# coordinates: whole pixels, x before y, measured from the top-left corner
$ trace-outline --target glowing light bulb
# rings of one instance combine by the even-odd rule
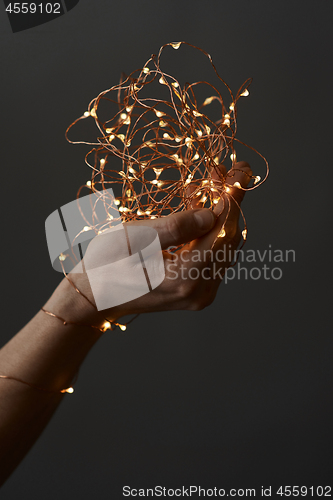
[[[151,181],[151,184],[156,184],[159,182],[155,179]]]
[[[83,229],[85,231],[89,231],[93,229],[89,226],[84,226]]]
[[[198,136],[198,137],[202,137],[203,134],[201,130],[196,130],[196,132]]]
[[[145,213],[146,215],[150,215],[151,214],[151,210],[146,210]]]
[[[212,96],[207,98],[206,98],[203,104],[204,106],[208,105],[213,101],[214,97]]]
[[[199,154],[197,153],[193,156],[193,160],[196,160],[200,158]]]
[[[116,199],[117,200],[114,200],[115,205],[118,205],[116,206],[120,205],[120,200]]]
[[[127,329],[126,325],[119,325],[119,328],[123,331],[125,331]]]
[[[153,168],[155,175],[156,173],[156,177],[158,180],[158,178],[162,172],[163,170],[163,168]]]
[[[195,110],[193,110],[193,114],[196,118],[197,117],[203,116],[203,114]]]
[[[90,113],[91,112],[87,111],[83,113],[85,114],[82,116],[86,117],[89,117],[90,115]]]
[[[65,260],[67,256],[68,255],[66,255],[62,253],[60,253],[59,257],[58,257],[60,261],[65,261]]]
[[[115,128],[111,127],[113,128],[106,128],[105,131],[107,134],[110,134],[113,130]]]
[[[97,118],[96,109],[94,108],[92,108],[90,112],[91,116],[95,118]]]
[[[226,185],[225,190],[226,192],[230,192],[230,188],[227,186]]]
[[[109,321],[105,321],[107,322],[104,322],[102,329],[103,327],[103,331],[105,331],[109,329],[111,329],[111,323]]]
[[[137,173],[136,170],[131,167],[129,167],[129,172],[133,174],[136,174]]]
[[[164,183],[163,181],[158,181],[157,184],[158,187],[162,187]]]
[[[150,219],[156,219],[158,217],[154,216],[151,216]]]
[[[167,133],[164,133],[163,136],[163,138],[168,140],[172,140],[171,136]]]
[[[129,211],[128,207],[122,206],[118,208],[119,212],[127,212]]]
[[[222,228],[218,235],[219,238],[222,238],[226,236],[226,232],[223,226]]]
[[[219,202],[219,198],[214,198],[213,201],[214,204],[217,204]]]
[[[89,179],[86,183],[87,187],[91,187],[92,184],[90,180]]]
[[[126,107],[126,111],[129,113],[132,111],[133,107],[133,105],[128,106]]]
[[[69,388],[62,390],[61,393],[67,393],[72,394],[74,392],[74,388],[73,387],[69,387]]]
[[[171,42],[170,44],[173,48],[177,50],[177,48],[178,50],[182,42]]]
[[[194,141],[190,138],[188,136],[185,140],[185,143],[188,148],[191,148],[192,146],[192,142]]]
[[[101,158],[100,161],[100,165],[103,166],[105,165],[106,161],[106,159],[105,158]]]
[[[144,214],[144,212],[142,212],[139,208],[136,213],[137,213],[138,216],[140,216]]]
[[[204,195],[200,200],[201,203],[205,203],[207,199],[207,196]]]
[[[174,138],[177,143],[181,142],[183,138],[180,136],[175,136],[175,138]]]
[[[120,114],[120,118],[123,120],[125,120],[127,117],[127,113],[124,113],[124,112]]]
[[[244,229],[242,232],[243,239],[246,240],[247,236],[247,229]]]
[[[177,82],[172,82],[172,86],[176,88],[179,87],[179,83]]]
[[[117,136],[123,143],[125,139],[125,135],[123,134],[118,134]]]
[[[232,160],[233,163],[236,159],[236,155],[237,154],[233,153],[230,155],[230,159]]]
[[[161,127],[165,127],[169,124],[168,123],[162,120],[159,122],[159,126]]]
[[[178,165],[182,165],[182,163],[183,163],[181,158],[176,154],[172,155],[172,156],[175,160],[177,164]]]
[[[234,103],[231,103],[229,107],[230,112],[231,111],[234,111],[235,108]]]
[[[240,95],[241,96],[248,96],[249,94],[249,93],[248,89],[244,90]]]
[[[128,117],[124,120],[123,124],[128,125],[131,123],[131,120],[129,116],[126,116]]]
[[[211,130],[211,128],[209,126],[205,125],[205,128],[208,135],[210,134]]]
[[[241,188],[241,184],[237,181],[236,181],[233,186],[239,188]]]
[[[161,111],[157,110],[154,110],[157,117],[159,117],[159,118],[165,115],[165,113]]]
[[[229,126],[230,124],[230,119],[226,118],[224,118],[223,124]]]
[[[164,78],[165,77],[160,77],[159,82],[159,83],[163,85],[167,85],[167,83]]]
[[[254,183],[254,184],[258,184],[256,183],[260,182],[261,178],[260,176],[255,176]]]
[[[144,67],[142,71],[144,72],[142,73],[149,74],[150,70],[148,67]]]
[[[108,139],[110,143],[111,142],[113,142],[111,141],[115,139],[115,135],[113,134],[111,134]]]

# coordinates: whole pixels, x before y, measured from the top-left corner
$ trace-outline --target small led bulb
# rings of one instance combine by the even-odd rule
[[[221,238],[225,237],[226,233],[225,229],[222,227],[221,231],[219,232],[218,237]]]
[[[247,236],[247,229],[244,229],[242,232],[243,239],[246,240]]]
[[[258,184],[256,183],[260,182],[261,178],[260,176],[255,176],[254,180],[254,184]]]
[[[127,329],[126,325],[120,325],[119,323],[119,328],[123,331],[125,331]]]
[[[241,184],[237,181],[234,183],[234,187],[241,188]]]
[[[85,111],[87,112],[84,112],[84,117],[89,117],[91,115],[89,111]]]
[[[240,95],[241,96],[248,96],[249,94],[249,93],[248,89],[244,90]]]
[[[211,97],[206,98],[203,104],[204,106],[208,105],[213,101],[214,97],[213,96]]]
[[[73,387],[69,387],[69,388],[61,390],[60,392],[63,393],[67,393],[72,394],[74,392],[74,388]]]

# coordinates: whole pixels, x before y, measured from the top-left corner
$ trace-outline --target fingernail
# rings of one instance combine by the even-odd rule
[[[200,229],[208,231],[210,229],[214,226],[216,219],[216,218],[213,212],[208,209],[200,209],[196,211],[195,210],[194,217],[197,224]]]

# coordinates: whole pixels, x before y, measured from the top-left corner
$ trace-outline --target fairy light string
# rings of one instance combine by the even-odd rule
[[[141,69],[136,70],[118,84],[102,92],[91,101],[86,112],[67,128],[66,137],[70,143],[93,146],[84,159],[92,172],[91,178],[79,189],[78,200],[82,189],[86,188],[95,193],[112,187],[116,195],[116,202],[123,222],[157,218],[190,208],[193,203],[212,209],[222,200],[220,214],[234,199],[230,191],[231,187],[248,191],[258,188],[267,178],[269,171],[268,162],[260,153],[237,138],[237,104],[240,99],[249,95],[249,88],[252,79],[246,80],[234,97],[230,88],[219,75],[210,55],[205,51],[186,42],[173,42],[161,46],[158,55],[152,55]],[[163,72],[160,62],[163,51],[168,47],[178,50],[183,43],[204,54],[208,59],[220,82],[228,94],[228,100],[224,99],[220,90],[205,80],[181,86],[176,78]],[[265,163],[265,174],[262,179],[259,175],[251,176],[253,183],[246,189],[237,182],[232,184],[232,178],[237,170],[234,166],[237,161],[235,146],[239,142],[259,155]],[[69,132],[78,122],[92,117],[100,134],[94,142],[70,140]],[[168,99],[146,97],[157,82],[168,90]],[[195,91],[202,85],[208,86],[212,94],[199,104]],[[92,228],[97,234],[111,227],[115,222],[110,219],[99,223]],[[215,121],[209,117],[209,105],[213,102],[218,103],[220,119]],[[233,167],[223,176],[219,167],[229,156]],[[244,226],[242,233],[244,244],[248,232],[245,217],[240,208]],[[108,113],[108,104],[116,108],[111,117]],[[226,234],[224,224],[218,236],[223,238]]]

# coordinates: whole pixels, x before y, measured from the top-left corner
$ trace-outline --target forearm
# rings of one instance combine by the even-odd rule
[[[41,433],[59,404],[66,395],[62,394],[61,390],[70,386],[83,360],[103,332],[88,326],[65,325],[59,320],[40,311],[25,327],[0,350],[0,374],[17,378],[44,390],[40,390],[11,379],[0,379],[0,483],[1,485],[19,463]],[[59,286],[45,306],[45,308],[70,321],[86,324],[90,305],[74,291],[65,279]],[[82,314],[82,308],[86,309],[88,314]],[[92,315],[97,313],[92,311]]]

